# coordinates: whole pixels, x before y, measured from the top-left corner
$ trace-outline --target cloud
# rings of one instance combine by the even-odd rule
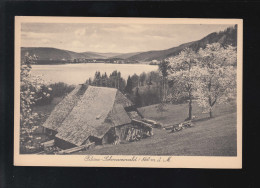
[[[85,28],[82,28],[78,29],[74,32],[76,36],[84,36],[86,33],[86,29]]]
[[[97,38],[101,36],[99,34],[98,36],[97,30],[95,30],[90,34],[87,36],[90,38]]]
[[[22,37],[25,37],[31,39],[38,39],[45,38],[49,38],[54,36],[54,34],[47,33],[43,33],[29,32],[22,32]]]
[[[41,41],[39,42],[46,44],[50,43],[50,40],[48,39],[41,39]]]
[[[27,47],[46,47],[44,46],[52,47],[53,43],[55,43],[57,38],[56,34],[54,33],[45,33],[27,32],[22,32],[21,35],[21,40],[22,46]]]
[[[120,25],[122,26],[111,27],[107,27],[103,28],[104,31],[113,32],[117,32],[122,34],[126,33],[130,33],[130,34],[143,32],[145,29],[146,28],[141,26],[143,25]]]
[[[82,42],[77,40],[73,40],[75,41],[72,41],[72,47],[79,48],[80,47],[84,47],[84,46]]]

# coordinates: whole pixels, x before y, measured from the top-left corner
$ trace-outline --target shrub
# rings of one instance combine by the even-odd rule
[[[40,99],[34,104],[37,105],[43,105],[50,104],[53,99],[53,98],[57,97],[61,97],[65,96],[72,91],[75,87],[74,85],[69,85],[62,82],[58,82],[60,83],[56,83],[48,85],[46,86],[45,84],[42,88],[42,92],[41,92],[37,94]],[[48,97],[42,94],[47,93],[47,91],[48,91],[50,95]]]

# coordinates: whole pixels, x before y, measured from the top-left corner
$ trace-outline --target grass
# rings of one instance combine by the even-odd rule
[[[201,114],[202,109],[198,107],[195,102],[193,106],[194,111],[194,115],[198,115],[201,120],[194,123],[194,127],[185,129],[179,132],[171,133],[168,131],[161,129],[154,129],[154,136],[135,142],[118,145],[111,145],[99,146],[91,150],[81,152],[75,154],[87,154],[106,155],[110,154],[117,155],[172,155],[176,156],[180,155],[185,156],[236,156],[236,109],[234,105],[230,105],[216,106],[214,113],[214,118],[211,119],[207,118],[209,114]],[[183,104],[179,105],[166,105],[167,112],[159,113],[156,110],[156,105],[141,108],[140,110],[146,118],[153,119],[166,125],[181,122],[187,117],[187,104]]]
[[[167,104],[165,107],[165,111],[161,112],[158,112],[156,107],[159,105],[153,105],[140,108],[139,109],[139,110],[143,115],[146,118],[154,120],[159,122],[166,126],[172,124],[180,123],[184,121],[188,116],[188,105],[187,103],[185,104],[181,104],[175,105]],[[227,105],[217,105],[213,110],[213,116],[216,117],[223,115],[227,113],[231,113],[236,112],[236,105],[231,105],[225,104]],[[198,117],[198,119],[204,119],[210,116],[208,113],[203,113],[203,109],[201,107],[200,108],[196,102],[193,102],[193,107],[192,114]]]
[[[202,109],[194,101],[193,106],[193,115],[197,116],[200,120],[194,123],[194,127],[185,129],[179,132],[171,133],[168,131],[161,129],[154,129],[154,136],[135,142],[118,145],[110,145],[98,146],[91,150],[81,152],[76,154],[89,154],[106,155],[110,154],[117,155],[152,155],[197,156],[236,156],[236,105],[222,105],[216,106],[213,112],[214,118],[208,119],[209,114],[202,114]],[[161,123],[165,126],[183,122],[186,117],[187,119],[188,111],[188,104],[183,104],[175,105],[167,104],[164,112],[158,112],[156,106],[158,105],[153,105],[140,108],[138,109],[144,116],[146,118],[155,120]],[[57,98],[48,105],[35,107],[33,111],[44,113],[47,117],[55,106],[62,98]]]

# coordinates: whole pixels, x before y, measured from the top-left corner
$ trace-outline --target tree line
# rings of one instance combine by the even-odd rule
[[[160,103],[161,99],[160,96],[162,95],[162,91],[161,87],[163,79],[160,75],[159,71],[154,71],[147,73],[144,72],[139,75],[135,74],[128,77],[127,81],[123,78],[122,77],[120,71],[115,70],[108,76],[106,72],[101,74],[100,71],[96,71],[96,72],[93,79],[89,78],[86,82],[88,84],[94,86],[106,87],[117,88],[123,93],[139,107]]]

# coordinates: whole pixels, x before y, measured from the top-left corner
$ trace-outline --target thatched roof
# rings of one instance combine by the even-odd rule
[[[111,127],[129,123],[131,122],[131,120],[124,109],[124,106],[128,106],[133,104],[125,96],[116,89],[112,88],[100,87],[89,86],[78,102],[64,120],[57,130],[58,132],[57,137],[66,141],[74,144],[80,146],[89,136],[93,136],[97,137],[102,138],[104,135]]]
[[[115,103],[117,104],[121,104],[124,108],[135,105],[125,96],[119,91],[118,90],[115,98]]]
[[[119,104],[115,104],[113,107],[113,108],[108,115],[107,120],[110,120],[112,122],[113,126],[117,126],[126,124],[131,123],[131,119],[130,118],[126,112],[123,106],[124,105]]]
[[[43,125],[43,127],[51,129],[57,131],[57,130],[61,124],[65,119],[77,103],[80,97],[76,94],[81,90],[82,86],[80,85],[79,85],[70,93],[57,105],[56,106],[48,118]]]

